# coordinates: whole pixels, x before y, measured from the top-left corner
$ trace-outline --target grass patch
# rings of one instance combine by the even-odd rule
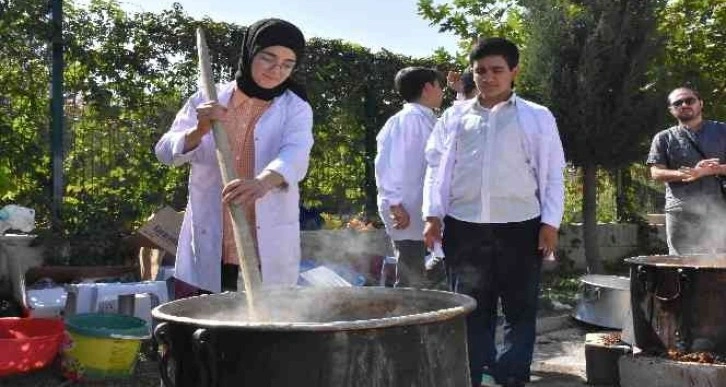
[[[574,308],[577,302],[581,287],[580,277],[585,273],[576,271],[560,272],[544,272],[541,280],[539,305],[543,312],[552,311],[556,310],[555,304],[563,304]]]

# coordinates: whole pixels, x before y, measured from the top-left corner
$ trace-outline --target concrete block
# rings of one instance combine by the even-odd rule
[[[647,356],[639,354],[634,356],[629,355],[621,356],[618,362],[621,387],[726,387],[726,366],[721,365],[681,362],[674,361],[658,357]]]
[[[586,376],[588,384],[603,385],[618,385],[620,377],[619,376],[618,361],[620,357],[630,352],[631,348],[619,340],[619,332],[586,333],[585,342]]]

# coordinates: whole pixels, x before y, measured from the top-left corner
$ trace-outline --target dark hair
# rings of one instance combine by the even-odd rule
[[[468,96],[476,87],[476,85],[474,81],[473,72],[469,70],[466,70],[466,71],[462,73],[461,79],[463,87],[463,93]]]
[[[519,51],[516,45],[507,39],[495,37],[482,40],[479,40],[472,50],[469,55],[469,62],[471,64],[480,59],[489,56],[503,56],[509,66],[510,70],[518,66],[519,60]]]
[[[394,81],[394,85],[395,89],[406,102],[415,102],[420,98],[425,84],[437,81],[442,86],[446,83],[442,73],[438,71],[430,68],[418,67],[407,67],[397,72]]]
[[[703,101],[699,92],[695,87],[690,84],[686,84],[675,88],[670,91],[667,97],[667,102],[670,107],[671,100],[670,102],[670,97],[673,92],[680,89],[685,89],[691,91],[699,101]]]

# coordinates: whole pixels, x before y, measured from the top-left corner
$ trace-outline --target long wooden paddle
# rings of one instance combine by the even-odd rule
[[[259,268],[259,261],[250,229],[243,206],[231,202],[230,206],[235,242],[244,285],[244,289],[247,295],[248,305],[253,306],[254,294],[261,284],[261,276]],[[223,184],[225,185],[238,176],[234,166],[233,158],[227,135],[221,123],[215,120],[212,130],[216,146],[216,153],[220,168]],[[207,100],[217,102],[217,95],[213,78],[208,48],[203,30],[198,27],[197,32],[197,42],[199,65],[199,81],[203,93]]]

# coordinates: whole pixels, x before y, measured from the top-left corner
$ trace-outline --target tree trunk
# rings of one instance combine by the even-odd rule
[[[637,204],[633,195],[629,194],[629,190],[633,184],[633,180],[630,168],[629,167],[625,167],[616,170],[617,194],[616,204],[617,206],[617,222],[631,222],[638,218],[637,210]]]
[[[589,163],[583,166],[583,213],[583,235],[587,268],[588,273],[602,273],[602,264],[599,251],[597,232],[597,165]]]
[[[623,170],[619,168],[612,171],[610,175],[614,178],[616,187],[616,197],[615,201],[616,207],[616,222],[622,222],[626,221],[628,214],[626,200],[626,196],[624,191],[623,182]]]

